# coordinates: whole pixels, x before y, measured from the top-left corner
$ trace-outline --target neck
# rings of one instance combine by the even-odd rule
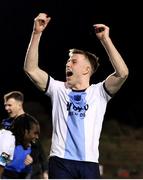
[[[20,112],[17,114],[15,118],[16,118],[21,115],[25,113],[24,110],[20,110],[22,111],[18,111]]]
[[[87,89],[90,85],[90,80],[88,76],[84,76],[79,79],[74,81],[73,80],[73,84],[71,80],[71,84],[69,80],[69,82],[67,82],[67,86],[72,89],[75,90],[80,90]]]
[[[89,83],[85,83],[84,85],[84,83],[80,84],[81,83],[77,84],[74,84],[74,85],[66,83],[67,87],[72,89],[75,90],[80,90],[87,89],[89,87]]]

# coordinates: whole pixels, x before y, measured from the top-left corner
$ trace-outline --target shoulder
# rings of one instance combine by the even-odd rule
[[[16,118],[16,122],[18,120],[23,120],[36,119],[36,118],[28,113],[25,113],[21,115]]]
[[[1,146],[5,146],[4,145],[8,146],[12,143],[15,142],[15,138],[13,134],[10,130],[9,130],[4,129],[0,130],[0,138]]]
[[[66,88],[65,83],[65,82],[57,80],[53,79],[55,78],[50,77],[49,83],[45,91],[45,94],[52,94],[56,91],[60,91],[58,90],[62,89]]]
[[[105,81],[101,81],[103,82],[100,82],[96,84],[92,84],[89,89],[89,93],[90,91],[93,95],[93,93],[99,94],[98,95],[108,99],[111,99],[112,96],[111,95],[107,90],[105,86]]]
[[[8,130],[11,129],[11,128],[13,124],[13,120],[15,119],[11,118],[5,118],[7,119],[3,119],[1,125],[1,127]]]

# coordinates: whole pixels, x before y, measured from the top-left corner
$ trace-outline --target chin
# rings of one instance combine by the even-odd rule
[[[15,116],[11,114],[9,114],[10,119],[11,118],[15,118]]]
[[[68,86],[68,88],[72,89],[74,86],[73,84],[69,83]]]

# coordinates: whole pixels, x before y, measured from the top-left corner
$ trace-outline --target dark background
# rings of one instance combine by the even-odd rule
[[[68,48],[78,48],[90,51],[100,57],[100,66],[93,78],[93,82],[101,81],[113,71],[107,55],[104,49],[95,35],[93,29],[92,24],[101,23],[108,25],[110,28],[110,35],[115,45],[123,57],[129,69],[129,77],[121,89],[111,101],[109,102],[106,115],[107,119],[114,119],[132,126],[139,127],[143,126],[142,113],[142,43],[142,39],[142,30],[141,25],[142,21],[141,16],[141,6],[138,1],[126,2],[122,0],[114,1],[103,1],[89,0],[85,1],[81,0],[71,0],[73,1],[63,0],[10,0],[6,1],[1,1],[0,10],[0,90],[0,118],[4,118],[5,114],[3,104],[3,95],[8,92],[14,90],[21,90],[25,95],[25,102],[38,102],[43,110],[49,112],[50,110],[50,100],[40,91],[34,85],[25,74],[23,70],[23,66],[25,55],[32,31],[34,18],[41,12],[48,13],[52,20],[44,32],[40,44],[40,66],[52,76],[57,79],[64,80],[65,76],[65,66],[68,56]],[[34,104],[33,107],[29,106],[30,109],[34,108]]]

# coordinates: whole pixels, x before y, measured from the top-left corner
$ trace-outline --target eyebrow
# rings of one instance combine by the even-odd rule
[[[75,58],[69,58],[67,61],[67,62],[72,61],[77,61],[77,59]]]

